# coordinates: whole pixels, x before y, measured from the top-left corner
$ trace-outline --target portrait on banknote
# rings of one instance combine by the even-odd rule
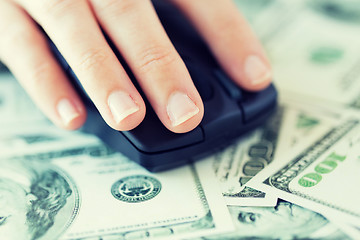
[[[229,209],[236,227],[236,231],[232,233],[222,235],[202,238],[204,239],[213,240],[217,239],[221,240],[232,239],[347,239],[347,236],[337,229],[334,225],[321,215],[317,213],[286,201],[279,200],[277,205],[274,207],[248,207],[230,206]]]
[[[24,159],[10,159],[0,159],[0,236],[6,236],[7,240],[18,239],[24,240],[43,239],[53,239],[59,236],[75,218],[77,211],[79,200],[79,195],[68,177],[60,171],[49,164],[45,163],[42,164]]]

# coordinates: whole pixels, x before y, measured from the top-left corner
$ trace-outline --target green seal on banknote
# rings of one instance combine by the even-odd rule
[[[130,176],[120,179],[113,184],[111,190],[112,195],[117,199],[121,201],[132,203],[136,203],[145,201],[149,200],[153,198],[159,194],[161,190],[161,183],[156,179],[150,176],[140,175],[133,175],[135,176]]]
[[[325,46],[324,46],[312,50],[311,55],[311,61],[318,64],[322,64],[322,65],[334,63],[340,60],[344,55],[344,51],[335,47]]]

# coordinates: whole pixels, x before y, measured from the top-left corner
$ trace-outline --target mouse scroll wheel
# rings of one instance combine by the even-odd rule
[[[210,100],[213,94],[213,89],[211,84],[213,76],[200,65],[186,64],[187,68],[194,83],[194,84],[198,91],[203,101]]]

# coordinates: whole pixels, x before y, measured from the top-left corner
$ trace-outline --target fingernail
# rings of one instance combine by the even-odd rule
[[[185,94],[177,91],[177,92],[172,93],[169,99],[167,107],[167,112],[172,124],[174,127],[179,125],[183,123],[198,113],[199,113],[199,109],[191,99]]]
[[[109,97],[108,98],[108,104],[111,112],[116,122],[119,123],[124,119],[130,115],[138,111],[139,107],[131,97],[128,93],[121,91],[116,91],[112,93],[111,93]]]
[[[57,109],[58,113],[62,120],[65,125],[67,125],[74,119],[80,115],[79,111],[76,108],[68,99],[64,98],[59,101],[57,105]]]
[[[251,82],[253,85],[257,85],[265,81],[267,81],[271,78],[272,74],[270,70],[260,58],[254,55],[248,56],[245,62],[245,73],[247,77]]]

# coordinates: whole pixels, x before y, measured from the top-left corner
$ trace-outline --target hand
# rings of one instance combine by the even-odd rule
[[[146,112],[144,102],[104,38],[100,26],[112,40],[126,60],[156,113],[164,125],[171,131],[180,133],[190,131],[200,123],[204,112],[203,103],[182,60],[164,31],[150,0],[0,0],[0,59],[5,63],[43,112],[56,124],[67,129],[76,129],[84,123],[86,116],[85,107],[53,56],[43,35],[34,21],[40,24],[53,41],[72,68],[104,119],[112,128],[123,131],[136,127],[143,119]],[[234,81],[245,89],[253,91],[265,88],[271,81],[271,69],[260,45],[250,28],[231,0],[169,0],[178,6],[194,25],[203,37],[223,68]]]

